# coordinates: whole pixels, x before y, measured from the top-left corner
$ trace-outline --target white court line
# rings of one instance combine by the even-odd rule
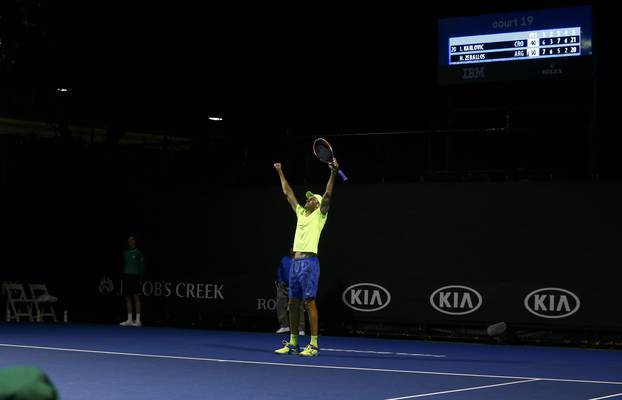
[[[589,400],[599,400],[611,398],[619,396],[622,396],[622,393],[619,393],[611,395],[601,397],[588,399]]]
[[[310,368],[372,372],[384,372],[429,375],[452,376],[487,378],[493,378],[519,380],[536,380],[560,382],[585,383],[618,385],[622,385],[622,382],[616,381],[607,381],[587,380],[533,377],[493,375],[426,371],[408,370],[369,368],[340,366],[299,364],[238,360],[207,358],[179,356],[161,355],[138,353],[116,352],[92,350],[49,347],[24,345],[10,344],[4,344],[0,343],[0,347],[33,349],[84,353],[154,358],[201,361],[254,365],[265,365]]]
[[[529,379],[525,380],[504,383],[474,387],[437,392],[420,394],[416,395],[401,397],[384,399],[387,400],[399,400],[416,398],[432,396],[443,394],[461,392],[467,391],[478,390],[487,388],[503,386],[517,384],[539,381],[539,379]]]
[[[432,354],[410,353],[395,352],[381,351],[358,350],[346,349],[342,349],[321,348],[320,351],[344,352],[355,353],[373,354],[382,355],[395,355],[406,356],[429,357],[440,358],[447,357],[444,355]]]

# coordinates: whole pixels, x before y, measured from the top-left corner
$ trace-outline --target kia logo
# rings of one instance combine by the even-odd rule
[[[524,300],[524,306],[529,312],[539,317],[546,318],[565,318],[577,312],[580,307],[580,300],[575,294],[565,289],[557,288],[542,288],[533,291],[526,296]]]
[[[463,315],[475,312],[482,304],[482,296],[475,290],[469,287],[456,285],[450,285],[438,289],[430,295],[430,302],[433,308],[442,313],[452,315]]]
[[[363,312],[371,312],[378,311],[388,306],[391,300],[391,296],[388,290],[379,285],[371,283],[358,283],[345,289],[342,296],[343,302],[349,307],[355,310]]]

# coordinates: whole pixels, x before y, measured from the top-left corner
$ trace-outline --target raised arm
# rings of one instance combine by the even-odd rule
[[[293,191],[287,181],[282,170],[282,167],[280,163],[275,163],[274,166],[279,176],[283,193],[286,197],[287,200],[294,212],[296,212],[297,206],[299,205]]]
[[[333,159],[333,161],[329,163],[329,165],[331,172],[326,188],[325,192],[322,198],[322,202],[320,206],[320,210],[322,214],[326,215],[330,208],[330,202],[334,185],[335,177],[339,168],[339,165],[336,159]]]

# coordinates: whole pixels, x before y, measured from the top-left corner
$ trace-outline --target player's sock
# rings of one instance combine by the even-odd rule
[[[298,335],[292,334],[290,334],[290,339],[289,343],[293,345],[298,345]]]
[[[318,347],[318,336],[313,336],[312,334],[310,344],[316,347]]]

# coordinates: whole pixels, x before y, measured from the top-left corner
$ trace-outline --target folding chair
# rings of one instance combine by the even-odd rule
[[[33,320],[32,310],[33,306],[32,300],[26,295],[26,291],[21,283],[3,283],[3,290],[7,296],[6,312],[8,321],[13,320],[19,322],[21,317],[28,317],[29,322]]]
[[[47,288],[46,284],[29,284],[29,287],[32,298],[33,303],[35,307],[36,317],[36,322],[42,322],[44,317],[52,317],[53,321],[57,323],[57,319],[53,305],[58,299],[55,297],[50,295]]]

